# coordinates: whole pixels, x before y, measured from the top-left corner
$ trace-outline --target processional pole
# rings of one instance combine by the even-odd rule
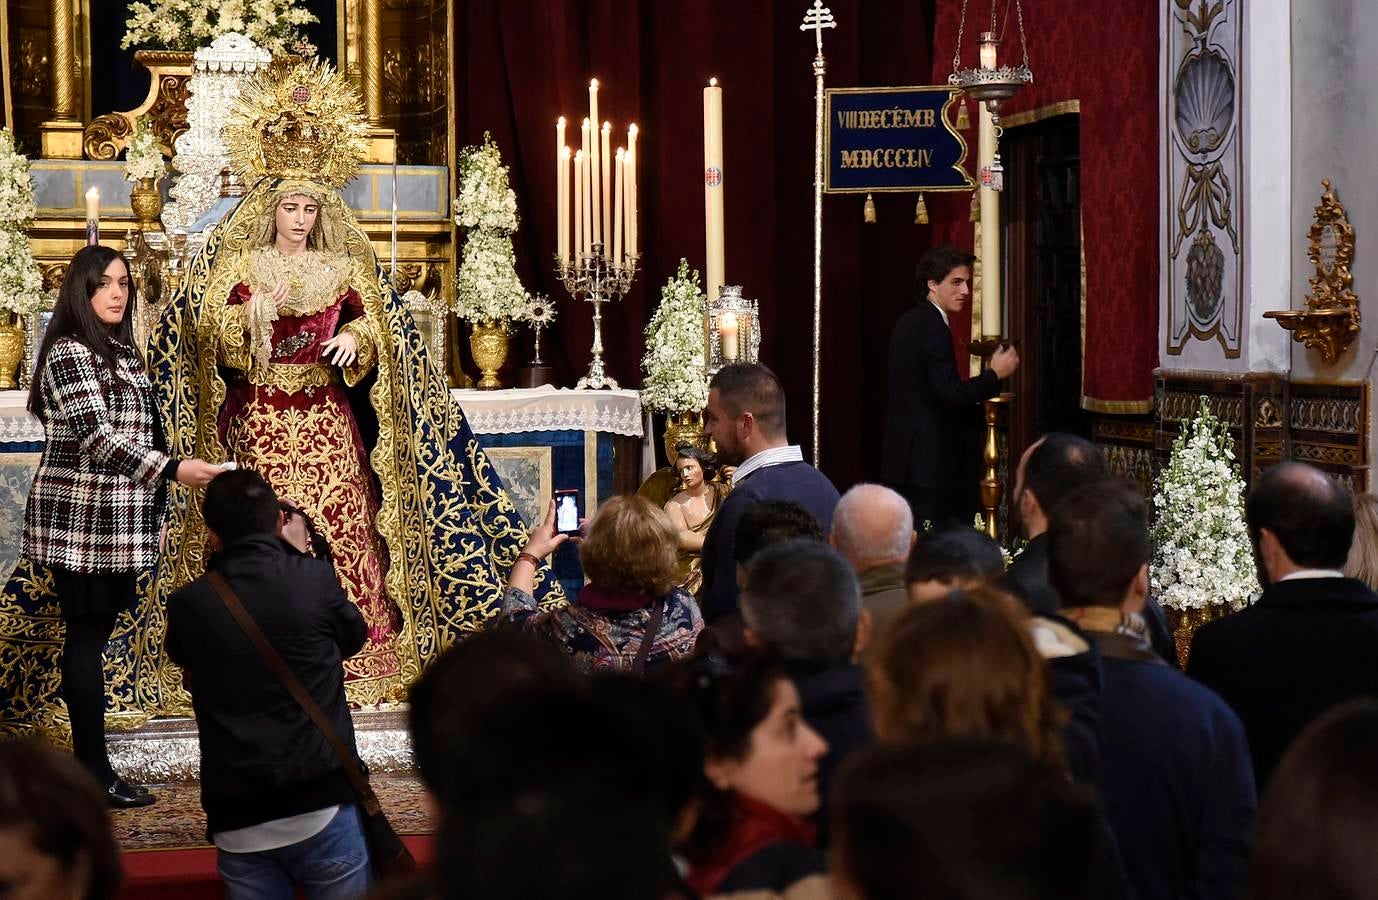
[[[836,22],[829,8],[822,6],[821,0],[814,0],[812,7],[807,10],[800,31],[814,30],[817,52],[812,65],[815,80],[815,144],[814,177],[814,285],[812,414],[813,465],[817,469],[821,464],[820,429],[821,368],[822,228],[822,208],[824,165],[824,81],[826,65],[822,47],[822,29],[836,27]]]

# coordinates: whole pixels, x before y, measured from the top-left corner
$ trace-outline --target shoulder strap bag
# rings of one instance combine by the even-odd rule
[[[379,801],[353,752],[345,744],[326,715],[276,651],[220,573],[211,571],[207,576],[209,583],[243,631],[255,646],[264,662],[312,721],[333,748],[356,794],[362,813],[363,827],[373,869],[380,879],[416,870],[415,860],[386,817]]]

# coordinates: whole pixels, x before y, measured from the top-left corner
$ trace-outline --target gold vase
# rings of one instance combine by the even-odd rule
[[[22,321],[18,316],[14,316],[12,322],[0,324],[0,391],[18,388],[16,373],[23,359],[25,342],[25,332]]]
[[[707,451],[708,435],[704,432],[702,412],[681,412],[667,415],[665,431],[663,437],[667,460],[673,467],[676,456],[676,448],[680,443],[689,442]]]
[[[138,227],[141,232],[160,231],[164,230],[160,220],[163,202],[154,178],[142,178],[135,182],[130,195],[130,204],[138,222]]]
[[[482,376],[477,385],[478,390],[486,390],[499,389],[503,386],[497,376],[506,359],[508,353],[509,335],[503,322],[487,321],[474,324],[470,338],[470,348],[476,364],[479,368]]]
[[[1199,627],[1209,622],[1222,617],[1230,611],[1226,605],[1213,605],[1208,607],[1183,610],[1167,610],[1171,626],[1179,663],[1182,669],[1186,669],[1194,633]]]

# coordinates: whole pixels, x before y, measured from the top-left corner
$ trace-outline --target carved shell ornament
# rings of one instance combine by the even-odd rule
[[[1236,79],[1229,61],[1216,49],[1208,48],[1188,54],[1178,71],[1174,86],[1174,122],[1179,140],[1188,153],[1207,158],[1219,155],[1226,145],[1235,121]]]

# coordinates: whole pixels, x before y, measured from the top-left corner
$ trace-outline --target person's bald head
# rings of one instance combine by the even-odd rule
[[[1255,481],[1246,503],[1246,521],[1264,570],[1259,574],[1267,582],[1275,581],[1294,571],[1304,569],[1344,569],[1356,526],[1349,490],[1331,476],[1305,463],[1287,462],[1266,469]]]
[[[863,483],[853,487],[841,497],[834,513],[830,541],[858,573],[880,565],[904,563],[915,541],[912,512],[907,501],[895,491],[880,485]]]

